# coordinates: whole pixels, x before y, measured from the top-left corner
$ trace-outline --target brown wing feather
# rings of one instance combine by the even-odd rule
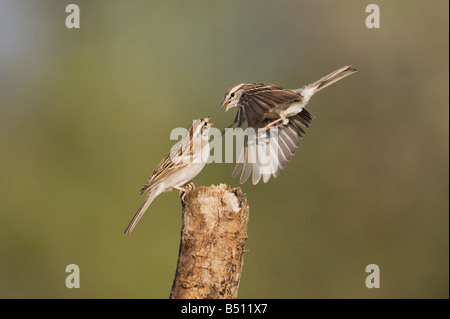
[[[238,126],[242,125],[244,121],[247,121],[248,126],[252,127],[256,127],[258,123],[267,118],[270,118],[269,114],[272,113],[274,108],[289,104],[293,102],[302,100],[303,98],[301,95],[290,90],[269,84],[260,83],[262,84],[255,84],[244,92],[241,97],[237,117],[234,122],[239,122]]]
[[[182,154],[187,154],[189,157],[192,153],[192,140],[190,139],[190,143],[186,143],[185,138],[174,145],[171,150],[161,161],[156,168],[152,173],[148,179],[146,183],[140,191],[140,194],[142,194],[149,189],[159,182],[162,177],[169,171],[175,167],[186,165],[182,161],[178,163],[173,162],[172,159],[182,156]],[[194,134],[190,126],[187,134]]]
[[[166,170],[169,169],[174,166],[174,164],[171,160],[170,157],[170,153],[166,155],[166,156],[158,165],[151,175],[150,176],[145,184],[140,191],[140,194],[142,194],[148,190],[150,188],[156,183],[157,183],[161,176],[161,173]]]

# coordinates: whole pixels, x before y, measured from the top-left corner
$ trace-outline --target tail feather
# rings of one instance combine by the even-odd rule
[[[330,85],[357,71],[357,70],[351,67],[351,65],[349,65],[335,71],[324,77],[318,81],[314,82],[318,84],[316,92],[317,92]]]
[[[127,235],[131,233],[145,212],[154,199],[159,193],[161,193],[154,189],[151,189],[147,195],[145,200],[138,210],[128,226],[124,232]]]
[[[323,89],[336,82],[357,71],[351,65],[347,65],[325,76],[318,80],[295,91],[300,94],[308,101],[314,94]]]

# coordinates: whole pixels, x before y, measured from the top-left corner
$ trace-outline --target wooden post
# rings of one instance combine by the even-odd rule
[[[246,197],[239,187],[232,189],[227,185],[222,184],[218,186],[212,185],[208,187],[203,186],[187,192],[184,198],[182,214],[182,224],[178,263],[170,297],[170,299],[228,299],[237,298],[238,290],[243,263],[244,245],[247,238],[247,225],[249,217],[249,210]]]

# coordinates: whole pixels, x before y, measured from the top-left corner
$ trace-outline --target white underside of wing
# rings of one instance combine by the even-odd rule
[[[307,104],[307,100],[303,101],[300,101],[292,103],[286,108],[283,109],[279,111],[279,113],[282,118],[287,118],[295,115],[301,112],[306,105]]]

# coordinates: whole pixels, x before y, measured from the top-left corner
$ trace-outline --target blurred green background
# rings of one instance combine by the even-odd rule
[[[137,195],[147,178],[175,142],[168,138],[173,127],[187,127],[194,118],[211,115],[216,127],[223,128],[232,122],[235,112],[226,113],[219,107],[226,89],[240,82],[267,82],[290,88],[300,87],[350,63],[360,71],[321,92],[311,100],[308,109],[317,117],[284,173],[267,184],[242,184],[250,205],[250,219],[239,298],[449,298],[449,63],[449,1],[376,1],[381,11],[381,29],[367,29],[365,7],[373,1],[122,1],[0,0],[0,298],[168,298],[177,263],[182,210],[177,192],[164,193],[155,200],[131,236],[122,234],[144,197]],[[197,186],[224,183],[237,187],[239,180],[230,178],[234,165],[211,163],[193,180]],[[81,29],[67,29],[65,6],[77,2],[81,11]],[[81,270],[81,289],[67,289],[65,267],[74,262]],[[381,289],[367,289],[365,267],[374,262],[381,270]]]

